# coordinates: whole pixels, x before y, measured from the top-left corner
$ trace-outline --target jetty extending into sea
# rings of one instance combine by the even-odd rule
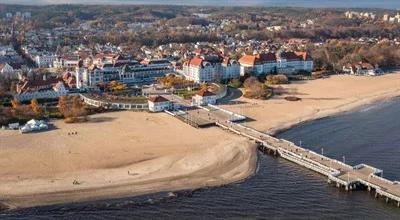
[[[364,188],[374,193],[376,198],[383,198],[388,203],[393,203],[400,208],[400,183],[397,181],[393,181],[383,178],[383,171],[377,168],[365,164],[361,164],[354,166],[349,165],[345,163],[325,156],[297,145],[289,141],[283,139],[279,139],[267,134],[241,124],[240,122],[246,119],[246,117],[226,110],[214,105],[207,105],[209,106],[194,108],[189,108],[175,112],[168,111],[167,113],[178,118],[187,123],[198,128],[204,127],[196,124],[196,122],[202,122],[202,124],[213,125],[217,126],[223,129],[245,137],[255,142],[259,145],[259,149],[265,152],[280,156],[285,159],[312,170],[326,177],[329,184],[335,184],[338,188],[342,188],[347,191]]]

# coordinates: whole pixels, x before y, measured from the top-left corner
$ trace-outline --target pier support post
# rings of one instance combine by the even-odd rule
[[[371,191],[371,187],[369,185],[368,188],[367,188],[369,192]]]
[[[397,202],[397,207],[400,207],[400,201]]]
[[[327,181],[329,185],[331,183],[331,179],[327,178],[329,179]]]
[[[387,196],[386,199],[386,203],[389,203],[390,200]]]
[[[376,199],[377,197],[378,199],[379,195],[376,191],[375,196]]]
[[[346,185],[345,188],[346,191],[350,190],[349,189],[349,185]],[[350,187],[351,189],[351,186]]]
[[[340,186],[340,184],[338,183],[336,183],[336,187],[339,188]]]

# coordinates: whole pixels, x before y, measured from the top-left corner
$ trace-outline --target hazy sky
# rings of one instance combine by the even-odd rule
[[[0,3],[13,4],[45,5],[46,4],[164,4],[187,5],[204,5],[227,6],[289,6],[312,7],[349,7],[372,8],[386,8],[391,9],[400,8],[400,0],[360,0],[356,1],[342,0],[0,0]]]

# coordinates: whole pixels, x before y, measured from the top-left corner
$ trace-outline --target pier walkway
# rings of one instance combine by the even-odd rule
[[[364,164],[351,166],[342,162],[325,156],[310,150],[298,146],[293,143],[283,139],[279,139],[267,134],[243,125],[237,122],[247,119],[246,117],[223,109],[217,106],[211,105],[203,107],[189,108],[184,111],[180,111],[180,117],[191,120],[186,120],[189,124],[194,125],[189,121],[195,122],[205,121],[208,125],[212,124],[234,133],[248,138],[259,144],[261,150],[281,156],[283,158],[319,173],[327,177],[329,183],[334,183],[337,187],[341,187],[347,190],[353,190],[362,187],[375,192],[375,197],[382,197],[388,202],[393,202],[400,208],[400,182],[387,180],[382,177],[383,171],[374,167]]]
[[[248,138],[260,144],[262,150],[271,152],[293,162],[317,172],[328,177],[328,183],[336,183],[336,187],[343,187],[347,190],[353,190],[361,186],[365,186],[369,191],[374,190],[376,197],[382,196],[387,202],[392,201],[400,208],[400,186],[399,182],[387,180],[382,177],[383,171],[365,164],[361,164],[356,166],[351,166],[340,161],[326,157],[313,151],[302,148],[286,140],[276,138],[251,128],[244,126],[240,124],[228,121],[215,122],[217,126]]]

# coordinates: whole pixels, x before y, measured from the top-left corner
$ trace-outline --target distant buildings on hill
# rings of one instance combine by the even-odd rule
[[[350,11],[346,11],[345,13],[345,17],[349,19],[364,19],[377,20],[378,18],[378,17],[375,13],[369,12],[362,12]],[[400,13],[398,13],[395,15],[391,15],[387,13],[385,13],[382,18],[383,21],[393,23],[400,23]]]
[[[14,13],[14,14],[10,12],[8,12],[5,14],[5,18],[8,19],[12,19],[14,17],[19,17],[25,19],[30,19],[31,17],[31,12],[18,12],[20,11]]]

